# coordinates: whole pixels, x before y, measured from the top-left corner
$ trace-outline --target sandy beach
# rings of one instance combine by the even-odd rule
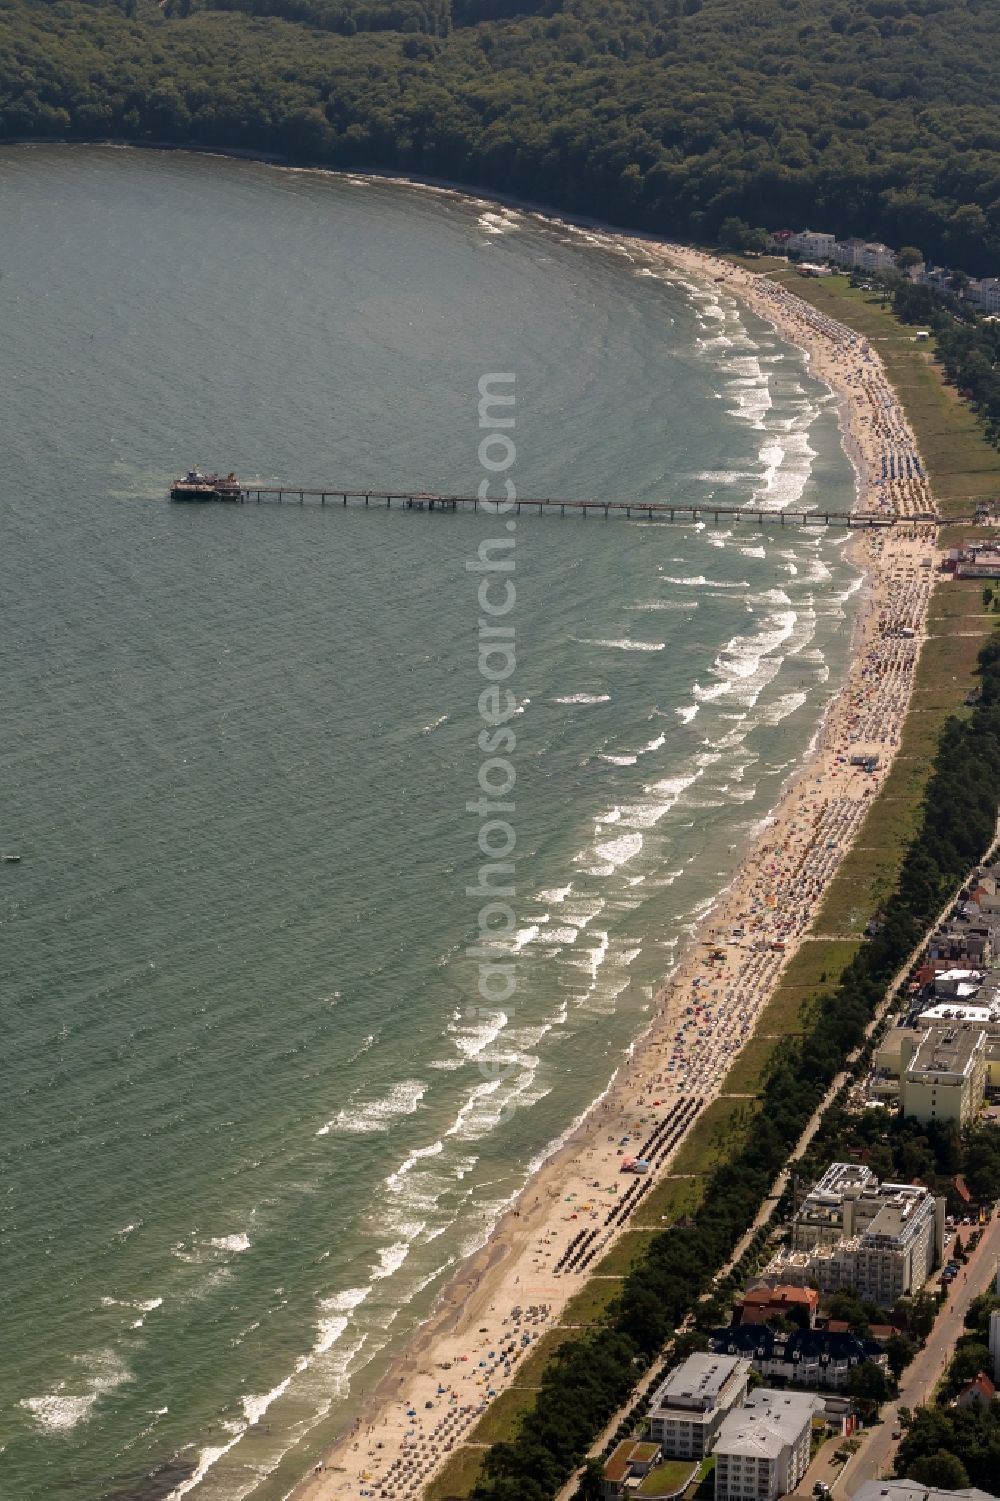
[[[807,933],[831,879],[885,777],[899,743],[921,644],[935,560],[935,525],[916,519],[935,510],[914,437],[875,352],[862,338],[770,280],[689,249],[615,235],[637,262],[660,267],[689,284],[692,295],[736,295],[808,355],[811,372],[830,386],[838,400],[845,447],[857,471],[857,510],[902,518],[893,528],[858,531],[849,546],[864,585],[849,673],[832,702],[809,756],[788,784],[728,888],[722,893],[653,1002],[652,1019],[605,1094],[537,1173],[483,1247],[447,1286],[431,1316],[373,1394],[364,1417],[291,1494],[298,1501],[355,1501],[361,1497],[415,1498],[497,1395],[516,1378],[519,1362],[551,1326],[665,1170],[689,1126],[719,1091],[727,1070],[749,1037],[782,969]],[[645,1175],[621,1171],[626,1156],[649,1162]]]

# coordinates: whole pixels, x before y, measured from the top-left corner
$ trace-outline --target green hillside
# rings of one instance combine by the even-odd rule
[[[1000,6],[996,0],[162,0],[82,3],[78,0],[0,0],[0,134],[19,136],[107,136],[251,148],[341,167],[379,167],[452,178],[662,233],[709,239],[729,214],[772,227],[809,225],[919,246],[929,256],[979,274],[1000,272]]]

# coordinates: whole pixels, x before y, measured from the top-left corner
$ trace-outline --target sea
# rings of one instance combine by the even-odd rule
[[[846,510],[853,495],[833,398],[794,349],[716,286],[690,283],[604,234],[424,186],[153,150],[37,144],[0,148],[0,612],[0,851],[22,857],[0,865],[0,1497],[5,1501],[277,1501],[355,1415],[463,1258],[475,1250],[538,1163],[605,1088],[648,1018],[654,993],[801,759],[845,670],[859,583],[841,532],[725,518],[701,522],[304,504],[182,505],[167,499],[171,479],[196,464],[267,485],[521,495]],[[501,933],[512,985],[481,994],[481,931]],[[501,854],[513,868],[492,911],[477,892]]]

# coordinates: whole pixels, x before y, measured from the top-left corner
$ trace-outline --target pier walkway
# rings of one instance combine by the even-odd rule
[[[939,518],[934,511],[905,514],[860,511],[848,512],[817,510],[769,510],[758,505],[730,506],[712,503],[696,505],[667,501],[572,499],[523,496],[504,504],[504,514],[574,514],[654,520],[661,519],[690,523],[700,521],[739,521],[783,526],[820,527],[841,526],[852,529],[889,528],[902,524],[939,523]],[[294,486],[271,487],[251,485],[240,489],[240,504],[282,503],[331,505],[448,512],[469,509],[496,514],[497,502],[472,495],[449,495],[425,492],[361,491],[310,488]]]

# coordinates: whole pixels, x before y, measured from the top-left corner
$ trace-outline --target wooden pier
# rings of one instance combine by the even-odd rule
[[[527,513],[592,516],[682,522],[750,522],[757,525],[796,526],[810,528],[840,526],[851,529],[888,528],[900,524],[937,523],[939,519],[933,511],[902,516],[868,512],[810,511],[771,511],[758,506],[692,505],[668,501],[572,499],[524,496],[503,505],[502,515]],[[448,512],[475,510],[497,515],[497,503],[474,495],[450,495],[422,492],[356,491],[289,486],[271,487],[253,485],[240,489],[240,504],[280,503],[305,505],[306,501],[323,506],[400,508],[411,510]]]

